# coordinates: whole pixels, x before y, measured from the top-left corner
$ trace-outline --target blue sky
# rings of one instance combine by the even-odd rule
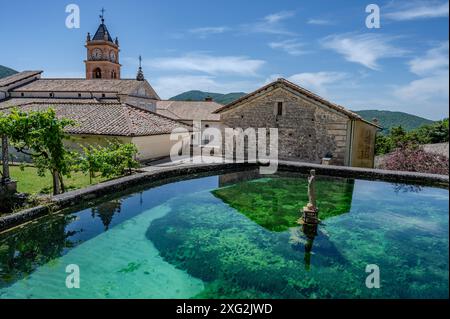
[[[0,13],[0,30],[2,41],[0,64],[19,70],[36,69],[44,70],[44,77],[84,77],[85,41],[87,32],[94,33],[98,27],[100,8],[105,7],[105,22],[113,37],[118,36],[121,48],[122,77],[135,77],[139,54],[143,55],[143,67],[145,76],[162,98],[168,98],[181,92],[193,89],[225,93],[236,91],[249,92],[279,77],[284,77],[352,110],[369,109],[382,109],[407,112],[433,119],[448,117],[449,84],[448,0],[384,1],[327,1],[323,0],[305,1],[284,0],[274,1],[238,0],[144,1],[75,1],[10,1],[2,3]],[[365,22],[367,15],[365,8],[370,2],[380,6],[381,24],[380,29],[367,29]],[[80,29],[68,29],[65,25],[67,14],[64,9],[72,2],[80,7]]]

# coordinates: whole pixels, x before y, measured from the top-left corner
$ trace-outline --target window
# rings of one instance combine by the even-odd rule
[[[49,94],[50,97],[54,97],[54,93],[52,92],[50,93]]]
[[[22,91],[21,96],[22,97],[24,97],[24,93]]]
[[[103,92],[102,94],[102,98],[105,98],[105,94]]]
[[[277,116],[282,116],[283,114],[283,102],[277,102]]]
[[[209,128],[209,125],[207,124],[205,124],[205,128]]]
[[[81,97],[81,93],[78,93],[78,97]]]

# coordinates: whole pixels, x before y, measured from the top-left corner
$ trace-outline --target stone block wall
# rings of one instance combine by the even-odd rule
[[[275,88],[251,100],[242,102],[242,104],[221,114],[222,124],[226,127],[247,129],[245,128],[278,128],[279,139],[278,144],[278,159],[293,159],[307,162],[320,163],[322,158],[329,153],[333,155],[332,164],[343,165],[347,164],[348,144],[348,128],[351,120],[345,115],[319,105],[284,88]],[[282,115],[277,115],[277,102],[283,102]]]

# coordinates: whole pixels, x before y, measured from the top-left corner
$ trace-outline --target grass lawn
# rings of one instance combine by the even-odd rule
[[[18,192],[34,194],[38,193],[47,194],[52,194],[52,178],[48,172],[45,177],[38,177],[36,168],[32,167],[25,167],[23,171],[17,166],[10,166],[10,174],[12,179],[17,181],[17,186]],[[89,180],[89,176],[82,174],[84,173],[76,172],[78,173],[73,173],[71,178],[64,178],[64,183],[66,187],[66,190],[79,189],[90,185]],[[96,184],[105,180],[107,178],[95,177],[92,184]]]

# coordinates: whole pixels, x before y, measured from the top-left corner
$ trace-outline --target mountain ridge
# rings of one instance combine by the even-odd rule
[[[423,125],[428,124],[434,123],[436,121],[431,120],[418,116],[409,113],[397,111],[379,110],[361,110],[357,111],[352,111],[358,114],[366,120],[371,121],[375,118],[379,121],[379,125],[383,127],[383,132],[388,133],[390,128],[397,126],[402,126],[406,131],[410,131],[415,129]]]
[[[184,92],[175,96],[170,98],[169,100],[196,101],[204,101],[207,96],[212,97],[215,102],[222,104],[227,104],[247,94],[243,92],[235,92],[224,94],[220,93],[206,92],[198,90],[192,90],[190,91]]]
[[[365,110],[353,111],[365,119],[371,121],[375,118],[378,120],[380,125],[384,128],[382,132],[387,133],[392,127],[401,125],[406,131],[412,130],[421,126],[421,125],[434,123],[434,121],[405,112],[381,110],[371,109],[373,110]],[[204,101],[207,96],[212,97],[215,102],[222,104],[227,104],[247,94],[243,92],[236,92],[225,94],[220,93],[206,92],[199,90],[190,90],[192,91],[187,91],[170,98],[170,100],[200,101]]]
[[[12,69],[2,65],[0,65],[0,78],[2,78],[18,73],[18,71]]]

